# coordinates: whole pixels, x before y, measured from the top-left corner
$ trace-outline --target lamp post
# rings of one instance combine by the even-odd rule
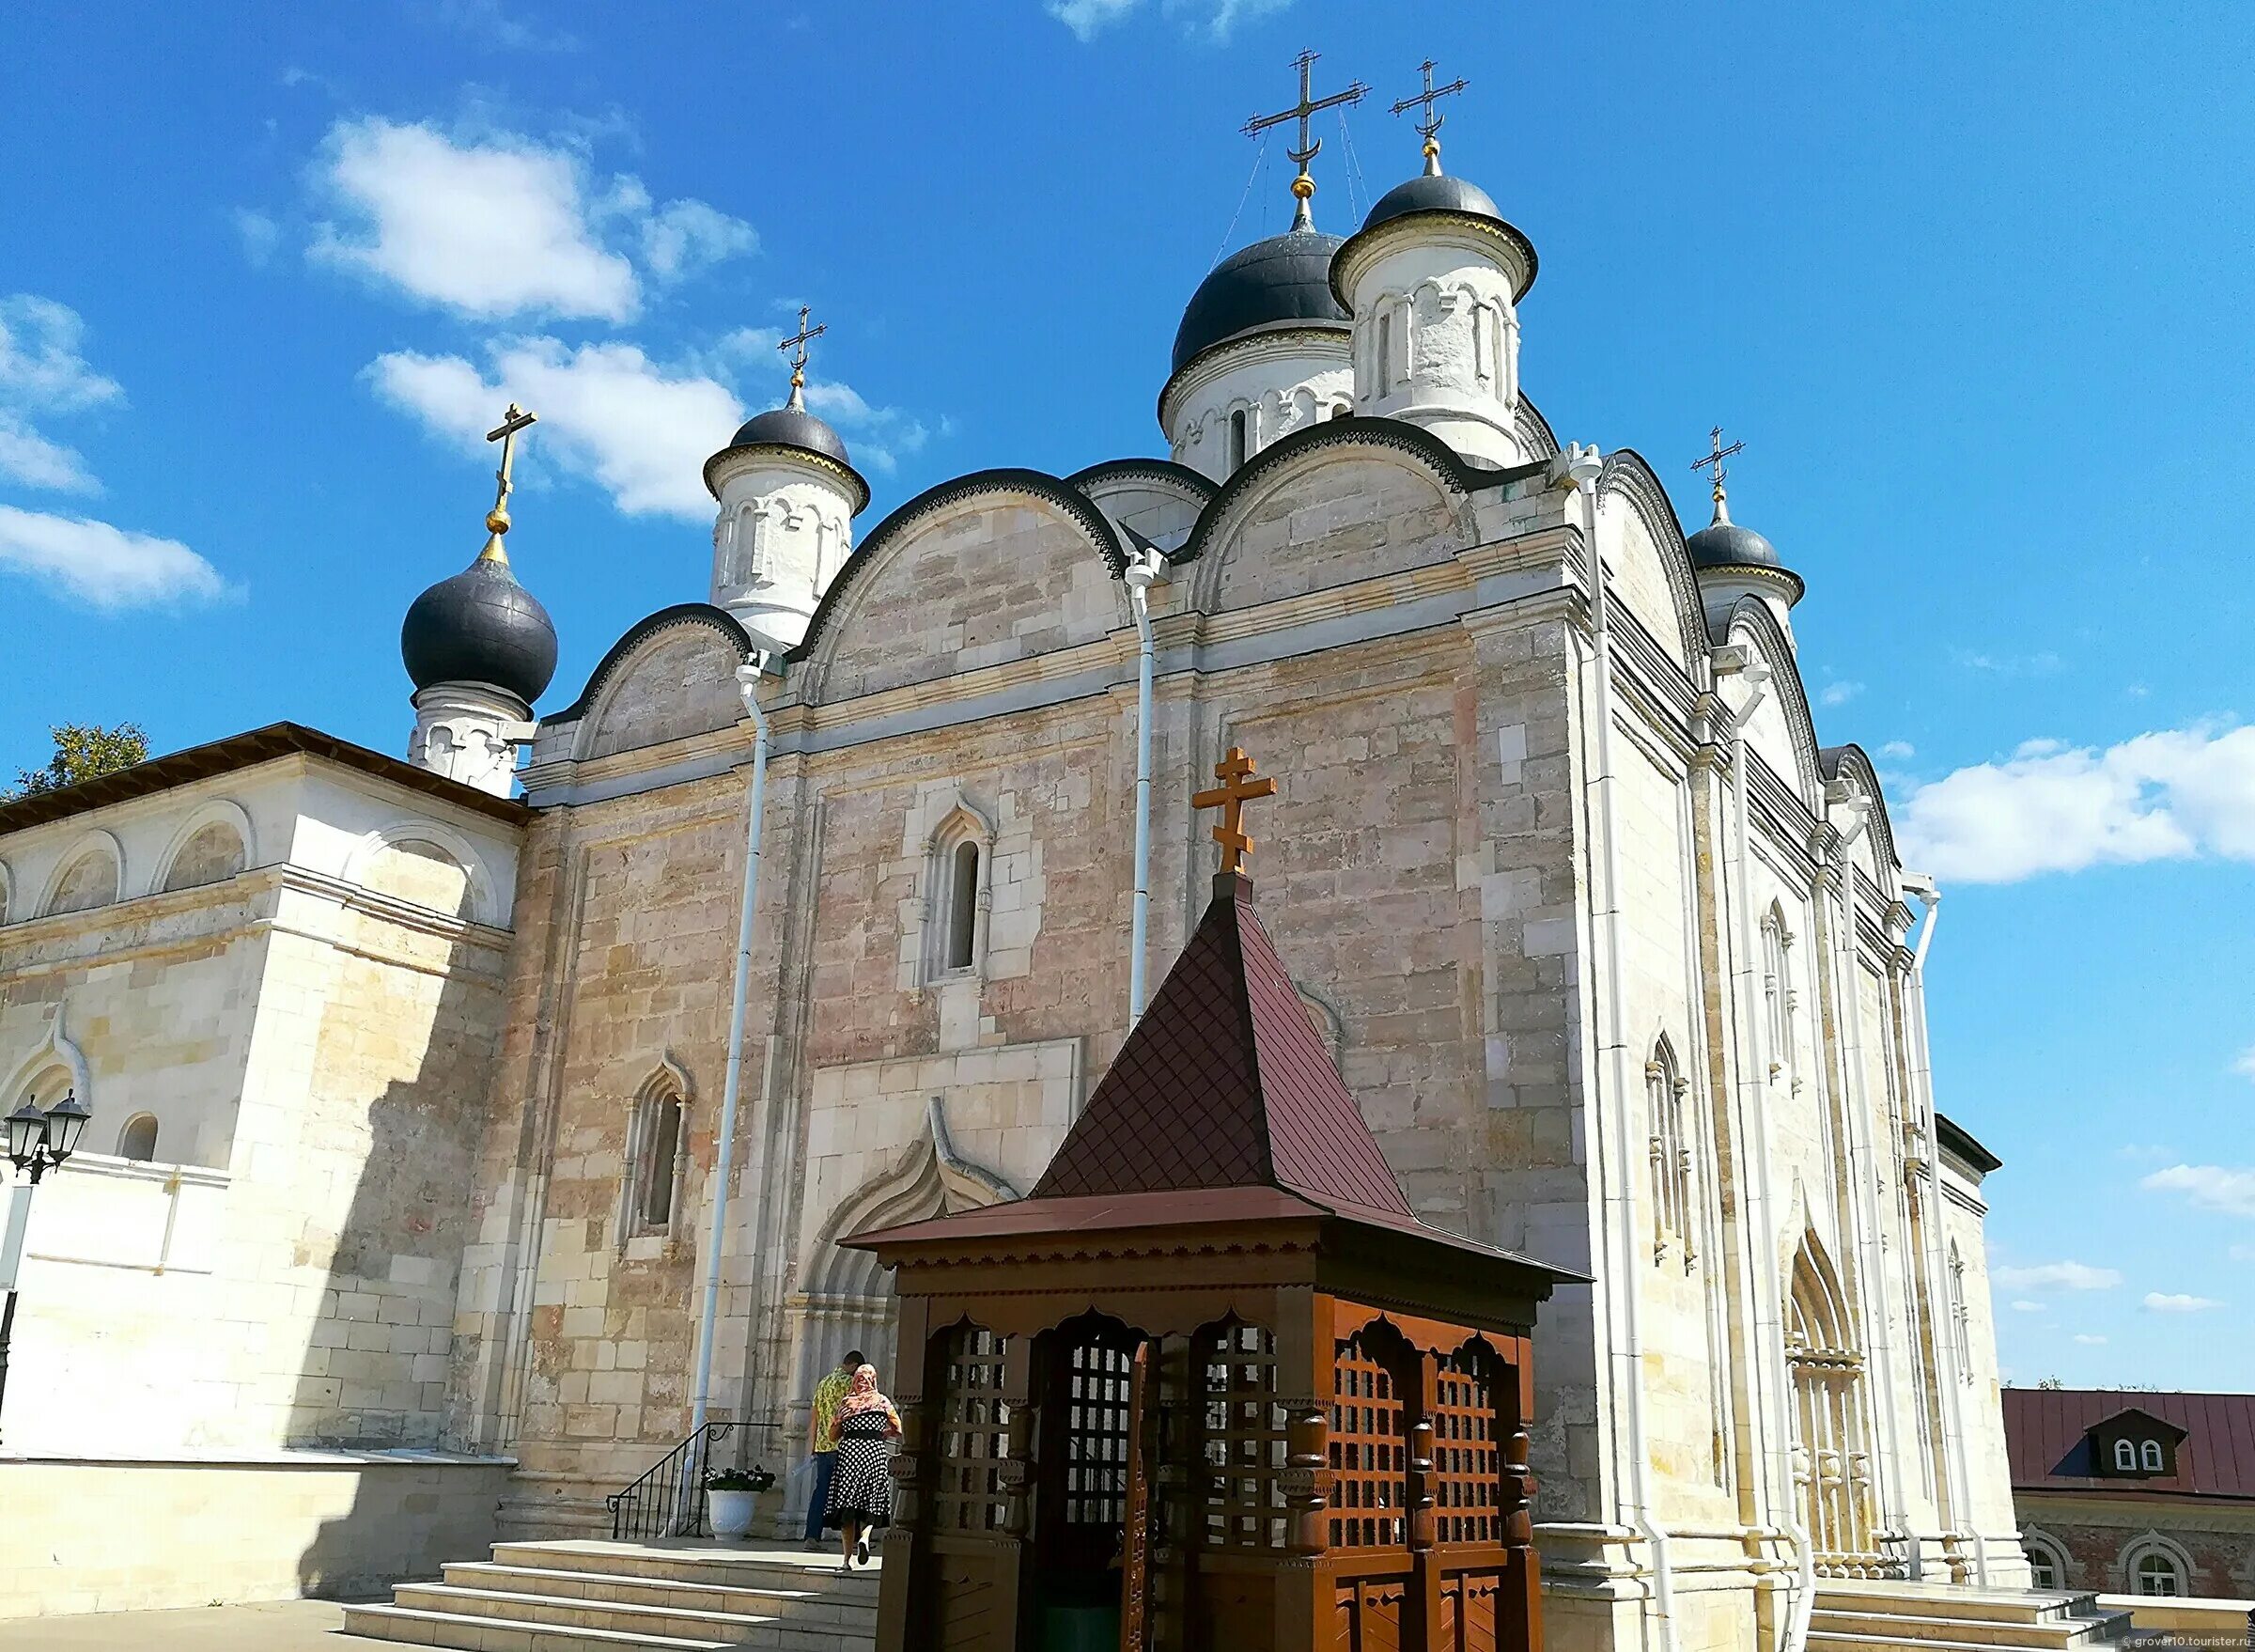
[[[29,1099],[1,1121],[8,1161],[28,1178],[28,1186],[13,1197],[4,1239],[0,1239],[0,1287],[6,1287],[5,1306],[0,1306],[0,1404],[4,1404],[8,1355],[18,1295],[17,1286],[32,1192],[48,1171],[58,1167],[71,1156],[92,1114],[69,1092],[62,1100],[44,1112]]]

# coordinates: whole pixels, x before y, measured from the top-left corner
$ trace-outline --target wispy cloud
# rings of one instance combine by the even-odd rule
[[[95,370],[82,352],[86,331],[82,318],[67,305],[40,296],[23,293],[0,298],[0,475],[27,487],[59,491],[98,492],[101,487],[77,450],[44,434],[36,421],[52,416],[67,416],[123,401],[124,392],[116,381]]]
[[[2194,727],[2148,733],[2103,749],[2040,740],[2025,743],[2007,760],[1967,767],[1912,790],[1901,814],[1901,835],[1911,863],[1940,877],[1972,882],[2008,882],[2047,872],[2205,856],[2255,862],[2255,727]]]
[[[929,439],[930,429],[920,420],[894,407],[873,407],[847,383],[832,381],[807,384],[806,397],[810,409],[823,415],[848,436],[855,460],[881,474],[890,475],[896,469],[899,457],[919,452]]]
[[[578,38],[562,31],[538,28],[505,9],[498,0],[436,0],[435,12],[442,23],[469,39],[500,50],[531,53],[567,53],[581,49]]]
[[[1848,680],[1835,680],[1825,684],[1818,695],[1820,705],[1827,708],[1844,705],[1861,694],[1866,686],[1861,681]]]
[[[504,132],[459,137],[428,125],[367,118],[339,121],[329,132],[313,174],[335,216],[318,225],[308,255],[319,262],[352,271],[420,300],[480,320],[532,317],[626,321],[640,313],[648,281],[663,285],[754,248],[752,227],[699,200],[677,200],[657,205],[638,179],[625,174],[599,182],[577,148]]]
[[[1896,740],[1888,741],[1878,748],[1877,756],[1884,759],[1895,761],[1908,760],[1916,756],[1916,747],[1909,741]]]
[[[2146,1176],[2139,1184],[2143,1189],[2182,1193],[2196,1207],[2255,1220],[2255,1169],[2235,1169],[2214,1165],[2177,1164]]]
[[[2102,1346],[2107,1344],[2108,1338],[2103,1334],[2077,1333],[2072,1338],[2075,1343],[2087,1346]]]
[[[2207,1312],[2225,1307],[2225,1303],[2217,1300],[2190,1294],[2149,1292],[2143,1300],[2143,1307],[2152,1313],[2188,1314]]]
[[[2013,1311],[2024,1313],[2039,1313],[2047,1311],[2048,1304],[2037,1301],[2028,1300],[2015,1300],[2010,1305]]]
[[[2255,1082],[2255,1045],[2250,1045],[2239,1052],[2232,1062],[2232,1070],[2238,1075]]]
[[[2118,1287],[2123,1277],[2117,1270],[2092,1267],[2072,1259],[2023,1267],[2004,1267],[1994,1270],[1993,1282],[2000,1288],[2018,1291],[2040,1291],[2049,1289],[2092,1290]]]
[[[2178,1149],[2165,1145],[2143,1144],[2126,1144],[2115,1149],[2115,1157],[2122,1160],[2153,1161],[2178,1158]]]
[[[2048,649],[2024,655],[2002,655],[1959,648],[1952,650],[1951,657],[1953,662],[1966,669],[2009,678],[2054,675],[2063,668],[2063,662],[2059,654]]]
[[[1293,0],[1160,0],[1159,13],[1190,36],[1219,44],[1226,43],[1240,23],[1284,9]],[[1143,0],[1045,0],[1044,11],[1065,24],[1084,44],[1137,9]]]
[[[68,599],[97,609],[115,611],[177,602],[209,601],[228,594],[228,588],[211,564],[179,541],[122,529],[102,522],[23,510],[0,505],[0,569],[30,577]]]
[[[1083,43],[1089,42],[1105,28],[1124,19],[1138,4],[1140,0],[1050,0],[1045,8],[1048,14],[1061,22]]]
[[[244,257],[254,269],[262,269],[270,263],[280,238],[280,226],[271,214],[249,209],[236,209],[230,217],[242,246]]]

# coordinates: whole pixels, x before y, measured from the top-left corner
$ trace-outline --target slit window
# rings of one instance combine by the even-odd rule
[[[1229,429],[1229,462],[1233,469],[1243,465],[1248,455],[1248,415],[1244,409],[1231,412]]]
[[[950,970],[966,969],[972,965],[975,945],[980,849],[976,843],[965,842],[956,847],[949,860],[949,898],[946,927],[945,967]]]

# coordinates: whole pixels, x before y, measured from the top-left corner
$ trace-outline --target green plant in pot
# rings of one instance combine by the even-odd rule
[[[758,1496],[772,1488],[775,1476],[762,1466],[756,1465],[750,1469],[722,1469],[709,1472],[705,1478],[708,1520],[715,1537],[740,1541],[749,1532],[755,1518]]]

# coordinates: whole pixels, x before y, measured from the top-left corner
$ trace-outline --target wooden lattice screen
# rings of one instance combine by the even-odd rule
[[[1201,1373],[1200,1453],[1205,1465],[1204,1541],[1207,1548],[1280,1551],[1285,1543],[1285,1504],[1282,1474],[1287,1453],[1285,1413],[1276,1399],[1276,1340],[1271,1331],[1231,1320],[1200,1333],[1196,1364]]]
[[[1001,1481],[1001,1460],[1004,1455],[1011,1409],[1002,1395],[1008,1339],[978,1326],[960,1326],[947,1333],[933,1493],[933,1525],[940,1530],[991,1532],[1004,1527],[1008,1498]]]
[[[1407,1421],[1401,1363],[1385,1331],[1370,1327],[1336,1343],[1330,1450],[1331,1476],[1330,1545],[1334,1548],[1402,1547],[1407,1541]]]
[[[1502,1428],[1500,1406],[1504,1368],[1486,1344],[1474,1342],[1438,1362],[1434,1430],[1436,1542],[1493,1544],[1503,1540],[1501,1514]]]
[[[1132,1354],[1092,1338],[1069,1348],[1064,1517],[1067,1525],[1120,1526],[1125,1519],[1129,1444]]]

